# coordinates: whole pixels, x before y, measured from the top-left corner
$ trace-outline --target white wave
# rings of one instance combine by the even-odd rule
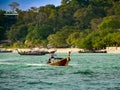
[[[71,66],[77,66],[81,64],[79,64],[68,64]]]
[[[19,65],[32,66],[50,66],[47,64],[39,64],[27,63],[14,63],[4,62],[0,62],[0,64],[9,65]],[[69,66],[79,66],[81,64],[69,64]]]
[[[33,64],[27,63],[24,65],[35,66],[49,66],[46,64]]]
[[[22,63],[12,63],[4,62],[0,62],[0,64],[11,65],[21,65],[34,66],[49,66],[46,64],[36,64],[26,63],[20,64]]]
[[[5,62],[0,62],[0,64],[12,65],[15,65],[15,63],[11,63]]]

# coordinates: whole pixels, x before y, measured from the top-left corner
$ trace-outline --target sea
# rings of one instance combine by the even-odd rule
[[[47,64],[46,64],[50,55],[48,54],[40,56],[19,55],[18,53],[0,53],[0,90],[120,90],[120,54],[100,53],[73,53],[72,51],[71,56],[71,61],[70,61],[68,66],[51,66]],[[62,57],[62,58],[66,57],[68,53],[56,53],[56,57]]]

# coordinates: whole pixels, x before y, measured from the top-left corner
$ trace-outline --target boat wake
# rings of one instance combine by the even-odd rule
[[[47,64],[37,64],[33,63],[35,64],[31,63],[21,63],[23,64],[19,63],[14,63],[4,62],[0,62],[0,65],[3,65],[1,64],[6,65],[19,65],[32,66],[50,66]],[[81,64],[70,64],[67,66],[79,66]]]
[[[81,64],[68,64],[71,66],[79,66]]]
[[[15,65],[15,63],[11,63],[5,62],[0,62],[0,64],[12,65]]]
[[[32,66],[49,66],[46,64],[27,64],[29,63],[25,64],[25,65]]]
[[[20,65],[33,66],[49,66],[46,64],[36,64],[26,63],[22,64],[18,63],[12,63],[4,62],[0,62],[1,65]]]

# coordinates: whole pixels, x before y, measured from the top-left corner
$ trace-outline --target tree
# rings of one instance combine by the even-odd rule
[[[10,4],[8,5],[10,6],[13,13],[16,13],[16,9],[18,8],[19,4],[17,2],[13,2]]]
[[[12,41],[12,43],[16,42],[21,40],[23,43],[27,34],[27,27],[24,25],[20,25],[22,26],[12,26],[8,32],[7,30],[7,33],[8,39]]]
[[[4,40],[5,36],[4,38],[5,34],[4,36],[5,32],[4,27],[0,26],[0,40]]]
[[[120,32],[118,32],[113,35],[114,36],[113,39],[116,43],[115,42],[116,46],[120,46]]]
[[[63,5],[69,4],[68,3],[72,0],[62,0],[61,3]]]
[[[101,23],[102,19],[101,18],[97,19],[99,18],[96,18],[92,19],[90,23],[91,25],[91,29],[93,30],[97,30],[98,29],[98,25]]]
[[[70,26],[72,27],[68,26],[63,27],[60,31],[59,31],[54,34],[53,34],[48,37],[48,41],[50,45],[50,46],[57,47],[64,47],[68,46],[67,41],[68,36],[72,33],[74,32],[74,27]]]
[[[71,46],[76,46],[76,40],[79,39],[80,36],[78,35],[80,35],[79,32],[75,32],[71,34],[70,34],[67,39],[67,43]]]
[[[41,25],[45,23],[43,22],[46,22],[48,16],[47,15],[45,12],[39,12],[36,17],[36,21],[38,25]]]
[[[69,35],[67,39],[67,43],[71,46],[75,47],[79,47],[82,39],[85,37],[85,33],[84,32],[80,32],[76,31],[78,32],[74,32]]]
[[[102,30],[108,28],[115,29],[119,29],[120,27],[120,16],[108,16],[110,17],[105,17],[101,23],[99,24],[98,29]]]
[[[31,27],[29,28],[29,32],[26,37],[27,42],[31,42],[34,46],[35,44],[38,45],[42,44],[42,42],[45,43],[47,39],[48,35],[50,35],[53,31],[51,27],[52,26],[46,25],[38,26],[37,24],[35,27]]]

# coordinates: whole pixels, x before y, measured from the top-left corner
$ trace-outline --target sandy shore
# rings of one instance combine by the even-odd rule
[[[63,53],[68,53],[69,51],[73,52],[77,52],[81,50],[82,49],[76,48],[58,48],[54,49],[47,50],[50,51],[56,50],[56,52]]]
[[[82,49],[74,48],[53,48],[49,49],[45,48],[37,49],[39,48],[35,48],[31,49],[28,48],[24,49],[17,49],[20,51],[24,51],[35,50],[46,51],[51,52],[52,51],[56,51],[56,53],[68,53],[69,51],[73,52],[77,52],[81,50]],[[17,50],[15,49],[9,49],[7,50],[12,50],[13,52],[17,52]]]
[[[82,50],[84,49],[74,48],[53,48],[49,49],[45,48],[39,48],[41,49],[37,48],[33,48],[33,50],[39,50],[43,51],[43,50],[51,52],[49,51],[53,51],[56,50],[56,53],[68,53],[69,51],[73,52],[77,52]],[[108,47],[105,49],[107,52],[108,53],[120,53],[120,47]],[[25,49],[19,49],[17,50],[24,51],[28,51],[32,49],[27,48]],[[12,50],[13,52],[17,52],[15,48],[11,49],[6,49],[8,50]]]
[[[120,47],[107,47],[106,49],[107,53],[120,53]]]

